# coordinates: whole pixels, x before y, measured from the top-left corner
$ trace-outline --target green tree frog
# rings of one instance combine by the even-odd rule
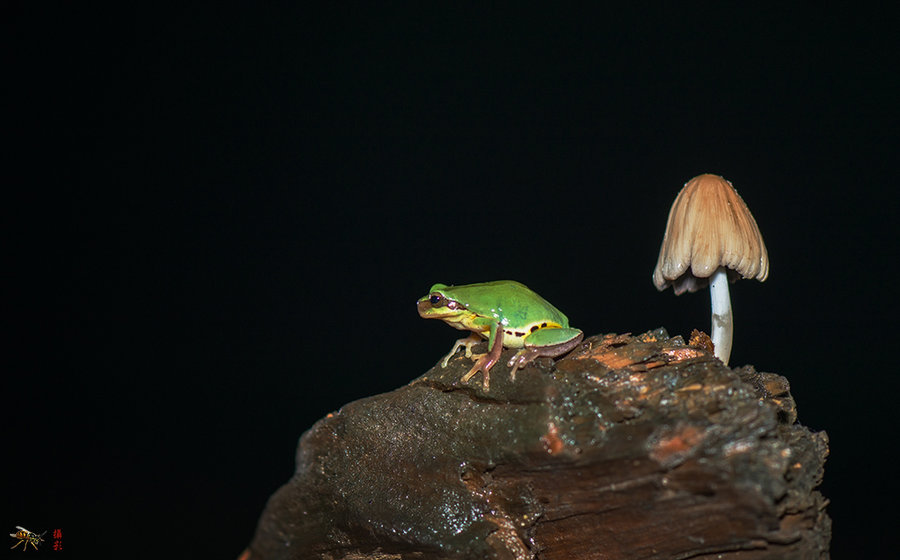
[[[508,361],[511,380],[515,380],[516,371],[540,356],[555,357],[570,351],[582,340],[583,331],[569,327],[567,317],[540,296],[519,282],[506,280],[458,286],[449,286],[439,283],[432,286],[428,294],[417,301],[418,312],[424,318],[440,319],[457,329],[473,331],[471,335],[457,341],[441,363],[445,368],[450,359],[462,345],[466,347],[466,356],[475,360],[474,366],[460,379],[464,384],[479,371],[484,371],[484,390],[489,391],[489,370],[498,360],[504,347],[521,349]],[[486,338],[488,342],[488,353],[473,355],[471,347]]]

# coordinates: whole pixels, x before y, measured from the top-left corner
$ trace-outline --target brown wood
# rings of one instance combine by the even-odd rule
[[[270,499],[253,540],[241,560],[298,559],[432,559],[445,558],[546,559],[827,559],[831,528],[825,500],[817,490],[828,450],[825,432],[813,433],[799,424],[787,381],[778,375],[757,372],[751,367],[730,370],[713,357],[702,336],[694,335],[691,346],[661,329],[640,336],[612,335],[591,337],[562,360],[540,359],[519,372],[516,382],[510,382],[504,358],[492,370],[494,381],[487,393],[476,378],[463,385],[459,380],[472,364],[461,354],[396,391],[356,401],[316,423],[300,440],[296,475]]]

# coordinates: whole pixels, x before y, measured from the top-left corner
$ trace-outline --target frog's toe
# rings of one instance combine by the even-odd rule
[[[446,368],[448,365],[450,360],[456,355],[456,351],[453,351],[445,356],[441,363],[441,368]]]
[[[481,370],[480,366],[476,362],[476,365],[471,368],[461,379],[461,383],[467,383],[477,372]],[[487,369],[484,370],[484,377],[483,388],[486,393],[489,389],[489,373]]]
[[[532,349],[524,349],[519,351],[508,361],[507,365],[512,368],[510,372],[510,377],[511,381],[515,381],[516,372],[520,369],[524,368],[526,365],[541,355],[540,353]]]
[[[463,383],[467,383],[478,371],[478,367],[473,367],[461,378],[461,382]]]
[[[483,386],[485,391],[489,391],[489,371],[496,361],[488,354],[478,354],[476,362],[470,370],[461,378],[461,382],[464,383],[468,382],[477,372],[482,371],[484,374],[484,382]]]

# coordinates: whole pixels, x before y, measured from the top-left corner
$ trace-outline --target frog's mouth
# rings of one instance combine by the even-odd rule
[[[428,299],[424,299],[417,302],[417,309],[420,315],[424,318],[432,318],[443,319],[459,315],[462,310],[457,302],[449,302],[449,305],[433,306]]]
[[[419,306],[418,311],[421,317],[426,318],[440,319],[448,321],[452,320],[452,318],[459,316],[459,312],[437,312],[432,308],[428,306]]]

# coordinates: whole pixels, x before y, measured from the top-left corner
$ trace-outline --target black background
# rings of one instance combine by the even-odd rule
[[[896,467],[881,450],[895,447],[897,222],[896,22],[862,5],[848,11],[691,5],[665,9],[421,10],[345,7],[317,11],[270,5],[247,8],[108,8],[17,2],[2,7],[3,107],[3,308],[3,522],[35,529],[62,528],[68,556],[234,558],[249,541],[266,500],[292,473],[296,440],[314,421],[351,400],[394,389],[431,368],[459,333],[417,316],[413,302],[435,282],[458,284],[509,278],[525,282],[565,312],[585,333],[709,330],[708,297],[657,292],[650,280],[670,203],[686,179],[707,171],[730,178],[754,213],[769,248],[772,272],[766,283],[744,281],[732,287],[736,324],[733,362],[788,376],[803,425],[828,432],[832,444],[822,491],[831,501],[834,557],[874,558],[886,553],[895,527]]]

